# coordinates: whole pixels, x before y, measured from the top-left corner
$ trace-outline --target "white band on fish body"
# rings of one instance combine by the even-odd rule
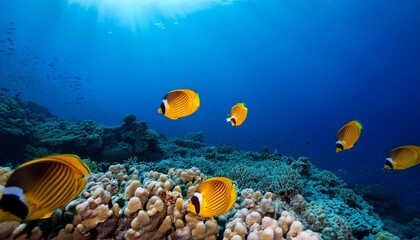
[[[20,201],[26,205],[27,205],[25,197],[22,189],[18,187],[14,186],[10,187],[6,187],[3,192],[3,195],[14,195],[18,197]]]

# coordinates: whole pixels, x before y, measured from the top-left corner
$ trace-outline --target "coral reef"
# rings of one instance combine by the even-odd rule
[[[163,153],[159,145],[159,134],[148,128],[146,123],[138,121],[135,115],[131,114],[124,117],[122,125],[115,127],[108,127],[89,120],[83,121],[61,119],[53,115],[46,109],[32,102],[23,100],[17,97],[6,95],[0,95],[0,154],[11,163],[16,164],[38,157],[56,153],[68,152],[80,155],[83,159],[89,157],[97,161],[114,162],[121,162],[130,157],[136,157],[140,159],[152,161],[160,157]]]
[[[0,230],[12,224],[18,226],[12,231],[3,231],[4,236],[13,239],[40,239],[46,237],[53,239],[215,239],[221,237],[225,239],[362,239],[382,232],[383,225],[379,218],[369,210],[369,205],[356,195],[355,200],[363,209],[352,208],[338,198],[328,201],[330,196],[320,194],[318,201],[306,193],[296,193],[287,201],[280,192],[259,191],[243,186],[237,182],[240,193],[234,207],[226,214],[216,217],[216,221],[201,218],[194,214],[186,211],[186,205],[200,182],[208,177],[198,169],[193,167],[187,169],[175,168],[168,168],[165,174],[147,169],[157,165],[147,162],[132,162],[128,164],[110,165],[107,172],[100,172],[90,175],[88,185],[79,198],[75,199],[62,209],[57,210],[52,218],[47,220],[40,220],[35,223],[22,223],[18,224],[9,222],[0,223]],[[370,229],[365,235],[359,235],[363,229]],[[340,192],[336,189],[329,192],[339,196]],[[337,178],[328,181],[341,183]],[[202,158],[195,158],[201,161],[211,162]],[[283,157],[286,162],[295,160]],[[1,171],[6,173],[11,170],[7,168]],[[318,172],[315,168],[309,172]],[[267,183],[260,187],[268,187]],[[4,179],[0,184],[5,184]],[[220,169],[212,172],[220,172]]]
[[[168,138],[150,129],[133,114],[126,114],[121,125],[114,127],[103,126],[91,121],[70,121],[57,118],[38,105],[13,97],[2,95],[0,105],[0,152],[11,164],[2,161],[0,171],[0,196],[13,167],[31,158],[66,152],[79,154],[94,172],[89,177],[87,186],[80,196],[62,208],[56,210],[51,218],[28,222],[0,222],[0,239],[288,239],[332,239],[392,239],[397,237],[388,232],[381,219],[374,211],[373,207],[330,171],[318,171],[305,156],[294,159],[275,152],[270,154],[264,145],[259,152],[244,152],[229,145],[205,146],[203,133],[191,133],[182,138]],[[238,198],[233,208],[227,213],[212,220],[204,219],[186,211],[186,205],[200,182],[211,176],[226,176],[235,181],[238,191]],[[358,193],[373,198],[372,204],[384,202],[380,195],[369,195],[370,189]],[[414,229],[418,229],[418,217],[405,220]],[[408,228],[400,235],[415,236],[416,230],[409,233]]]

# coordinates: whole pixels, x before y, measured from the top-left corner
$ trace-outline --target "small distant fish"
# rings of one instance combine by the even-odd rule
[[[0,201],[0,222],[10,220],[16,221],[33,220],[47,218],[51,216],[54,210],[68,203],[76,197],[83,190],[88,180],[84,177],[91,172],[78,156],[74,155],[57,155],[55,156],[49,156],[27,162],[19,166],[10,176],[3,191],[3,195]]]
[[[238,103],[231,108],[230,116],[229,114],[227,119],[226,117],[226,121],[231,123],[232,126],[239,126],[244,122],[247,117],[248,109],[243,102],[242,103]]]
[[[10,35],[13,34],[13,33],[9,31],[5,32]]]
[[[158,113],[162,114],[169,119],[176,120],[180,118],[188,116],[197,111],[200,105],[200,101],[199,94],[193,90],[189,89],[178,89],[170,92],[165,95],[159,108],[158,109]]]
[[[230,210],[236,201],[237,194],[236,187],[233,183],[231,179],[224,177],[213,177],[215,178],[210,178],[201,183],[197,188],[190,202],[187,206],[187,210],[193,213],[205,218],[209,218],[213,219],[214,216],[222,215]]]
[[[23,93],[24,92],[18,91],[13,95],[17,98],[21,98],[20,97]]]
[[[404,145],[406,146],[402,146],[395,148],[389,152],[385,162],[384,168],[388,169],[399,170],[403,170],[414,166],[420,163],[420,146],[412,145]]]
[[[1,91],[5,92],[9,92],[10,90],[7,88],[0,88]]]
[[[361,123],[356,120],[354,120],[349,122],[342,127],[337,134],[336,139],[336,153],[345,150],[352,148],[356,142],[359,138],[361,134],[362,127]]]

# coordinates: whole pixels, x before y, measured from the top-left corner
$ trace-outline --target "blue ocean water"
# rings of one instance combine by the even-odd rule
[[[230,144],[244,150],[258,150],[264,145],[285,155],[308,156],[318,168],[332,171],[349,183],[380,184],[393,190],[403,205],[420,207],[420,166],[393,173],[383,171],[385,157],[390,150],[401,145],[420,143],[420,1],[356,0],[352,1],[246,0],[241,1],[203,0],[193,4],[183,0],[145,4],[134,1],[113,1],[16,0],[0,2],[0,86],[44,106],[60,117],[94,120],[106,125],[119,125],[126,113],[133,113],[151,128],[168,136],[182,136],[191,131],[203,131],[208,145]],[[178,88],[191,88],[200,93],[201,105],[198,111],[189,117],[173,121],[156,113],[163,97],[167,92]],[[335,135],[342,125],[356,118],[363,124],[362,136],[353,149],[335,154]],[[241,127],[233,128],[224,120],[234,104],[243,101],[249,109],[248,119]]]

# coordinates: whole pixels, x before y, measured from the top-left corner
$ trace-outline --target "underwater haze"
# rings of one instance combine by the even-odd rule
[[[390,150],[401,145],[420,145],[420,1],[411,0],[346,0],[338,1],[268,0],[134,1],[40,0],[36,1],[22,0],[4,1],[0,3],[0,83],[2,90],[47,107],[55,115],[65,118],[90,119],[105,125],[120,125],[125,114],[132,113],[152,129],[171,137],[179,137],[191,132],[203,131],[207,145],[230,144],[241,149],[257,151],[263,146],[287,156],[307,156],[316,167],[332,171],[350,184],[379,184],[393,190],[403,205],[420,208],[420,167],[416,166],[402,171],[384,171],[385,158]],[[199,93],[201,104],[196,113],[178,120],[171,120],[156,112],[166,92],[180,88],[193,89]],[[361,137],[352,149],[335,153],[336,134],[343,125],[356,118],[363,126]],[[232,127],[225,119],[232,106],[243,101],[249,109],[246,121],[240,127]]]

